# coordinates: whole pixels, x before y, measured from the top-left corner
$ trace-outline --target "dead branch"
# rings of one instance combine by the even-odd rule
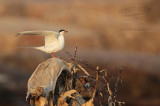
[[[111,90],[110,89],[109,83],[106,79],[106,77],[105,79],[103,75],[102,77],[105,82],[107,86],[108,92],[110,96],[113,96],[113,94]]]
[[[77,66],[88,76],[89,76],[89,73],[82,67],[78,64]]]

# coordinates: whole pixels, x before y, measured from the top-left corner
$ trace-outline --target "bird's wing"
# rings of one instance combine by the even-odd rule
[[[22,35],[40,35],[44,36],[45,35],[51,35],[51,34],[55,35],[59,33],[52,31],[22,31],[24,32],[19,32],[15,35],[17,36]]]
[[[51,34],[45,35],[45,46],[47,46],[51,44],[56,42],[57,41],[58,41],[57,37],[58,39],[58,33],[53,33]]]
[[[50,44],[55,42],[56,40],[57,42],[57,37],[59,33],[58,32],[50,31],[25,31],[23,32],[19,32],[15,35],[17,36],[22,35],[38,35],[45,36],[45,46],[50,45]]]

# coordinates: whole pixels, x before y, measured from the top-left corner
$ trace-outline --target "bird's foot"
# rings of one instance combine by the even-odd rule
[[[54,58],[55,57],[53,53],[50,54],[52,54],[52,58]]]

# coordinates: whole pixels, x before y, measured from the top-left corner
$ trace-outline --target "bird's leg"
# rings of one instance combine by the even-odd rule
[[[52,58],[54,58],[55,57],[52,51],[51,55],[52,53]]]

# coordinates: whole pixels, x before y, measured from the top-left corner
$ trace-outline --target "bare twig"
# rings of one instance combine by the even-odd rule
[[[110,96],[113,96],[113,94],[111,90],[110,89],[109,83],[106,78],[105,79],[103,75],[102,77],[105,82],[107,86],[108,92]]]
[[[78,48],[76,44],[75,49],[74,56],[72,56],[69,52],[65,51],[71,58],[67,58],[71,60],[73,61],[71,62],[75,62],[77,60],[75,59],[77,54],[77,50]]]
[[[92,97],[89,101],[84,104],[81,105],[84,106],[94,106],[93,103],[93,102],[96,92],[98,84],[98,75],[99,67],[97,67],[96,72],[97,72],[96,77],[96,81],[95,88],[93,92]]]
[[[89,73],[82,67],[78,64],[77,66],[88,76],[89,76]]]
[[[96,78],[96,82],[95,89],[94,89],[92,98],[96,97],[95,96],[98,84],[99,74],[98,76],[99,67],[97,67],[96,72],[97,70]]]
[[[115,96],[118,90],[118,85],[120,79],[122,84],[121,75],[122,73],[126,67],[122,66],[121,65],[119,72],[117,76],[115,76],[115,83],[114,94]]]
[[[121,67],[121,68],[118,75],[114,76],[109,80],[108,78],[107,71],[106,69],[101,70],[100,71],[98,66],[96,70],[95,72],[95,69],[96,67],[87,62],[86,60],[76,57],[77,53],[77,46],[76,44],[75,49],[74,56],[72,56],[69,52],[65,52],[71,57],[69,58],[72,62],[70,63],[74,63],[78,68],[75,69],[79,69],[81,70],[88,76],[97,80],[96,81],[95,89],[94,89],[92,98],[90,99],[91,101],[87,103],[92,103],[91,100],[92,102],[95,95],[96,89],[97,91],[98,81],[102,81],[101,82],[106,84],[107,94],[108,92],[109,96],[108,101],[110,97],[113,100],[110,100],[114,103],[118,103],[116,99],[116,96],[115,94],[117,91],[118,84],[120,79],[121,81],[121,74],[124,68],[125,67]],[[96,77],[89,74],[85,69],[85,68],[89,68],[94,71],[95,73],[96,71]],[[110,88],[110,82],[112,79],[113,78],[115,82],[114,81],[115,86],[113,87],[115,87],[112,91]],[[79,64],[77,63],[80,63],[84,65],[84,67],[83,67]],[[103,78],[98,79],[98,76],[101,77]],[[110,67],[108,67],[108,70],[110,70]]]
[[[75,46],[75,52],[74,52],[74,56],[71,55],[69,52],[65,51],[71,58],[66,58],[72,61],[73,63],[78,62],[83,64],[85,65],[94,71],[95,71],[95,67],[93,65],[89,64],[86,60],[83,59],[81,59],[75,56],[77,56],[77,50],[78,50],[78,46],[77,45]],[[76,58],[77,58],[77,59]]]
[[[75,53],[73,57],[73,61],[75,61],[76,56],[77,52],[77,48],[78,48],[76,44],[75,49]]]
[[[66,51],[65,52],[71,57],[72,57],[70,53]]]
[[[78,60],[76,61],[85,65],[94,71],[95,71],[95,67],[90,64],[86,61],[81,59],[82,60]]]

